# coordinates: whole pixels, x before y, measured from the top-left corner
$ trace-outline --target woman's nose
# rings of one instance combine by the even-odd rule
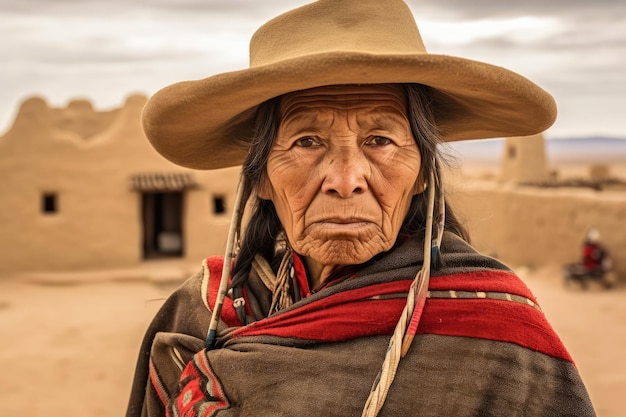
[[[342,149],[330,153],[327,157],[322,188],[322,192],[344,198],[349,198],[354,195],[363,193],[368,189],[367,174],[369,165],[364,155],[357,149]]]

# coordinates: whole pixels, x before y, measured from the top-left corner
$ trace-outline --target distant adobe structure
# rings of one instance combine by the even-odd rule
[[[520,183],[539,183],[549,181],[549,173],[544,138],[541,133],[536,135],[519,137],[511,137],[506,139],[504,149],[504,153],[501,162],[501,181]]]
[[[140,123],[140,113],[147,99],[135,94],[127,98],[123,107],[107,111],[95,111],[88,100],[71,101],[66,108],[50,108],[43,98],[33,97],[23,102],[12,127],[0,140],[0,196],[0,276],[19,271],[53,271],[135,266],[151,260],[168,258],[197,261],[209,255],[222,253],[233,204],[236,184],[236,170],[200,171],[184,169],[169,162],[156,153],[145,138]]]

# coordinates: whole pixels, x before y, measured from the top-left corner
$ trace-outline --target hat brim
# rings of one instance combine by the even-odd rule
[[[542,132],[552,124],[556,117],[556,104],[551,95],[525,77],[501,67],[458,57],[433,54],[401,55],[379,55],[356,53],[335,52],[300,57],[263,66],[225,73],[199,80],[179,82],[164,88],[151,97],[143,110],[143,124],[146,135],[156,150],[166,158],[179,165],[196,169],[214,169],[241,165],[247,155],[254,111],[259,104],[286,93],[322,86],[350,84],[417,83],[432,87],[436,122],[445,141],[531,135]]]

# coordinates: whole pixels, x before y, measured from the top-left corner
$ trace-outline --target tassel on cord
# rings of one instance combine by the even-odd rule
[[[214,306],[210,323],[207,334],[205,346],[210,351],[214,346],[216,341],[217,329],[222,308],[227,291],[232,260],[234,256],[234,248],[240,216],[241,207],[241,203],[244,187],[244,176],[240,173],[236,194],[233,213],[230,224],[227,239],[223,265],[219,287]]]
[[[431,173],[428,190],[428,207],[424,243],[424,256],[422,268],[418,272],[410,287],[406,304],[389,343],[382,368],[375,380],[363,410],[362,417],[376,417],[380,411],[383,405],[396,374],[400,359],[407,353],[414,336],[415,332],[408,331],[409,327],[416,329],[422,313],[427,295],[431,264],[431,252],[433,248],[432,233],[435,192],[435,174]]]

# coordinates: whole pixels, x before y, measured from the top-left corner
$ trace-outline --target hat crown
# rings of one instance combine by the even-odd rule
[[[176,164],[197,169],[215,169],[238,165],[244,161],[255,130],[255,113],[261,103],[284,94],[322,86],[354,84],[418,83],[429,87],[435,120],[443,141],[532,135],[544,131],[555,121],[557,105],[548,93],[524,77],[500,67],[459,57],[427,53],[410,9],[403,0],[320,0],[284,14],[268,22],[257,31],[250,42],[250,68],[213,75],[204,79],[180,82],[164,88],[152,96],[144,108],[143,121],[144,131],[156,150]]]
[[[299,57],[337,52],[367,54],[426,54],[426,50],[412,14],[405,2],[401,0],[320,0],[285,13],[271,20],[257,30],[250,41],[250,67],[257,67]]]

